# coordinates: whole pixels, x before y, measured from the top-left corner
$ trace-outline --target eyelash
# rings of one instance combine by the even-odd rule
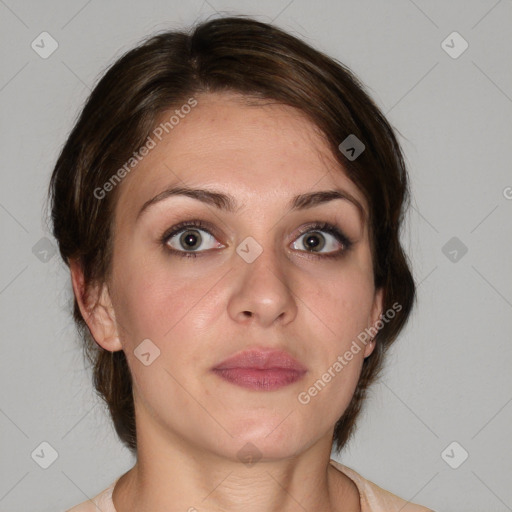
[[[353,242],[336,226],[327,222],[315,222],[302,229],[298,238],[306,233],[314,231],[323,231],[332,235],[337,241],[343,245],[343,249],[334,253],[328,254],[316,254],[311,251],[302,251],[307,253],[309,257],[316,259],[331,258],[339,258],[352,248]],[[191,228],[198,228],[205,231],[212,236],[215,237],[210,231],[209,223],[206,223],[200,220],[191,220],[182,222],[165,231],[159,240],[166,250],[181,257],[188,258],[194,258],[207,251],[179,251],[169,247],[168,242],[176,235],[186,231]]]

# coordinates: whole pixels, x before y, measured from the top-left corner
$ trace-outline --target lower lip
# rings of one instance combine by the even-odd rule
[[[264,391],[269,391],[276,390],[296,382],[302,378],[306,372],[302,371],[276,368],[272,369],[233,368],[231,369],[213,369],[214,373],[229,382],[238,386],[250,389]]]

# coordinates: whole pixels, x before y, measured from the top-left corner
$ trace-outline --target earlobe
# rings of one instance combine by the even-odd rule
[[[69,262],[73,290],[82,315],[96,343],[106,350],[113,352],[122,349],[117,330],[115,315],[110,296],[106,282],[99,285],[93,284],[89,285],[85,282],[82,268],[79,261],[70,259]]]

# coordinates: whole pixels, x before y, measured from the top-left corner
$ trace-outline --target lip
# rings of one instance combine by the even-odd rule
[[[247,350],[232,356],[215,366],[212,370],[218,376],[231,383],[245,388],[266,391],[276,390],[300,380],[308,370],[287,352],[280,350],[258,348]]]
[[[247,368],[260,370],[277,369],[283,369],[299,371],[306,371],[307,369],[302,365],[286,351],[272,349],[254,348],[233,355],[223,361],[212,369],[217,370],[221,370],[239,368]]]

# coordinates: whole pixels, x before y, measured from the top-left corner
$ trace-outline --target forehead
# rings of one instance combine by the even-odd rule
[[[116,210],[132,221],[142,204],[166,188],[172,185],[209,187],[224,191],[236,197],[240,207],[265,203],[269,206],[287,203],[290,197],[303,193],[332,188],[342,188],[353,196],[366,208],[364,197],[354,183],[348,179],[316,126],[301,111],[266,100],[256,102],[234,93],[210,93],[194,96],[198,104],[187,114],[182,114],[177,124],[170,125],[169,120],[176,110],[162,113],[156,126],[168,126],[160,141],[153,135],[155,145],[124,180]]]

